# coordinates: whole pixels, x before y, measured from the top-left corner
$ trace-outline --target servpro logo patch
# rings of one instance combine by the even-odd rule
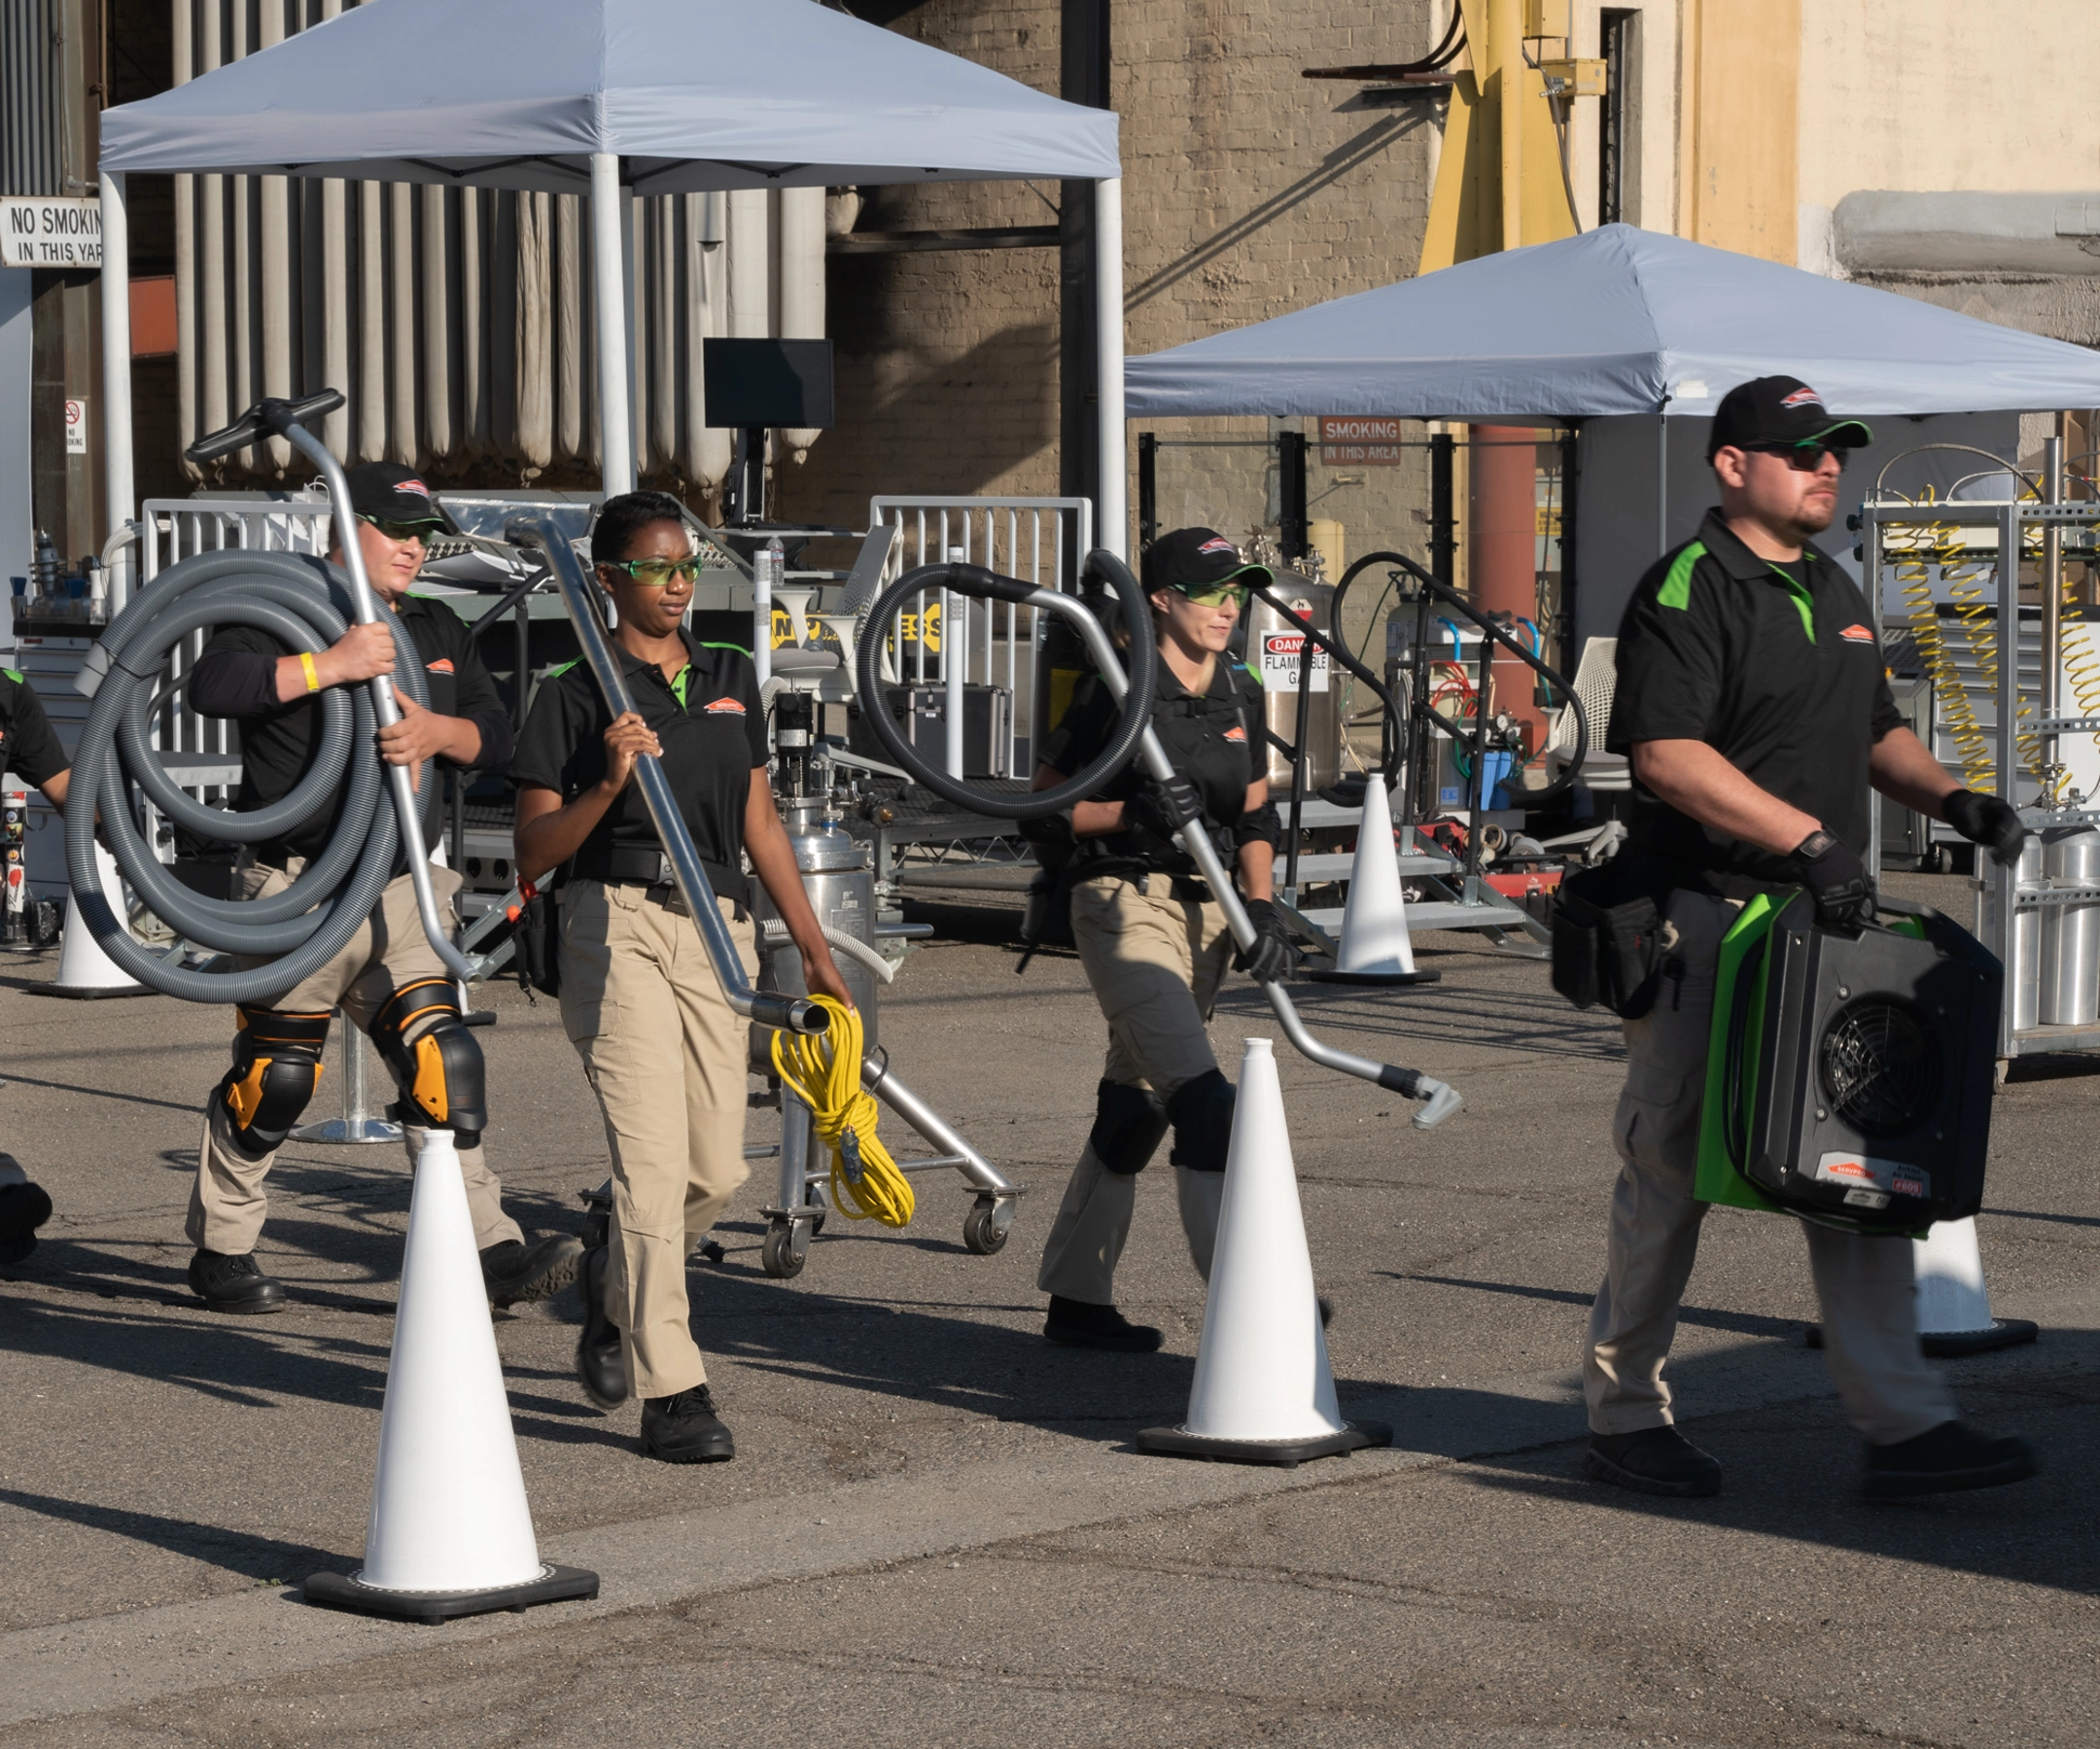
[[[1236,725],[1225,733],[1223,739],[1229,743],[1245,743],[1247,739],[1246,731],[1242,725]]]
[[[418,478],[412,476],[394,483],[392,489],[396,492],[403,492],[412,493],[428,500],[432,495],[427,485]]]
[[[1849,1159],[1825,1159],[1817,1176],[1832,1178],[1850,1178],[1872,1183],[1874,1176],[1862,1162]]]
[[[1201,554],[1229,553],[1237,555],[1237,549],[1230,541],[1222,537],[1215,537],[1201,545],[1198,550]]]
[[[1779,405],[1785,408],[1793,408],[1805,405],[1822,405],[1822,400],[1819,394],[1811,388],[1803,386],[1783,398]]]
[[[734,697],[722,696],[704,707],[705,715],[726,715],[747,716],[746,706]]]
[[[448,658],[441,657],[437,660],[427,664],[427,670],[432,673],[452,674],[456,672],[453,662]]]
[[[1840,637],[1847,642],[1871,645],[1873,641],[1873,635],[1871,629],[1863,624],[1855,623],[1841,630]]]

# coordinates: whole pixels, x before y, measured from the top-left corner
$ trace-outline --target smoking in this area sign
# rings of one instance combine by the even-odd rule
[[[1295,630],[1265,632],[1260,639],[1260,679],[1265,691],[1290,693],[1298,692],[1304,636]],[[1323,694],[1329,690],[1329,660],[1326,650],[1315,647],[1311,665],[1311,691]]]
[[[1321,465],[1328,467],[1368,465],[1381,466],[1398,465],[1405,457],[1405,440],[1400,418],[1392,417],[1323,415],[1320,419]]]
[[[84,399],[68,399],[65,402],[65,453],[69,455],[86,455],[88,451],[88,402]]]
[[[97,200],[77,198],[12,197],[0,199],[0,262],[14,267],[97,269],[102,266],[101,216]]]

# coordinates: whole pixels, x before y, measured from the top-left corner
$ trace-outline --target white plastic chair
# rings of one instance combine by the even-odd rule
[[[1628,756],[1602,751],[1609,725],[1616,682],[1616,638],[1591,638],[1585,642],[1573,684],[1587,714],[1590,745],[1581,766],[1580,780],[1594,792],[1624,792],[1632,787]],[[1558,777],[1573,760],[1577,740],[1575,713],[1564,706],[1558,715],[1547,744],[1548,762],[1554,776]]]

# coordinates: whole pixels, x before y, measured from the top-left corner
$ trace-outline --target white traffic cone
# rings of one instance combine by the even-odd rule
[[[1934,1223],[1925,1238],[1913,1242],[1917,1288],[1917,1313],[1922,1346],[1928,1356],[1952,1357],[1982,1352],[2037,1340],[2038,1326],[2030,1320],[1993,1318],[1984,1280],[1975,1219]]]
[[[44,988],[47,994],[79,999],[152,994],[147,987],[128,976],[109,958],[86,926],[77,899],[69,894],[56,980]],[[121,921],[128,915],[115,857],[97,842],[94,851],[101,887],[115,916]]]
[[[593,1572],[543,1564],[539,1557],[459,1161],[450,1131],[432,1131],[423,1146],[416,1169],[364,1567],[350,1578],[325,1573],[308,1577],[303,1592],[308,1602],[429,1622],[567,1598],[597,1596],[599,1580]]]
[[[1440,971],[1418,969],[1412,953],[1388,801],[1381,773],[1373,772],[1366,784],[1336,963],[1330,968],[1309,968],[1304,975],[1314,981],[1375,986],[1393,986],[1439,981]]]
[[[1245,1041],[1204,1324],[1187,1417],[1181,1426],[1147,1429],[1138,1437],[1140,1451],[1292,1466],[1305,1459],[1391,1442],[1389,1426],[1348,1423],[1340,1417],[1317,1304],[1272,1040],[1255,1036]]]

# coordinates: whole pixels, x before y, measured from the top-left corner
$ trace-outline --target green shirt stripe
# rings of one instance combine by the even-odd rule
[[[1657,596],[1658,606],[1683,611],[1688,609],[1693,570],[1699,559],[1706,555],[1707,549],[1701,542],[1696,540],[1681,550],[1671,565]]]
[[[1772,564],[1771,569],[1785,585],[1801,619],[1807,639],[1813,645],[1816,641],[1812,593],[1806,586],[1778,566]]]

